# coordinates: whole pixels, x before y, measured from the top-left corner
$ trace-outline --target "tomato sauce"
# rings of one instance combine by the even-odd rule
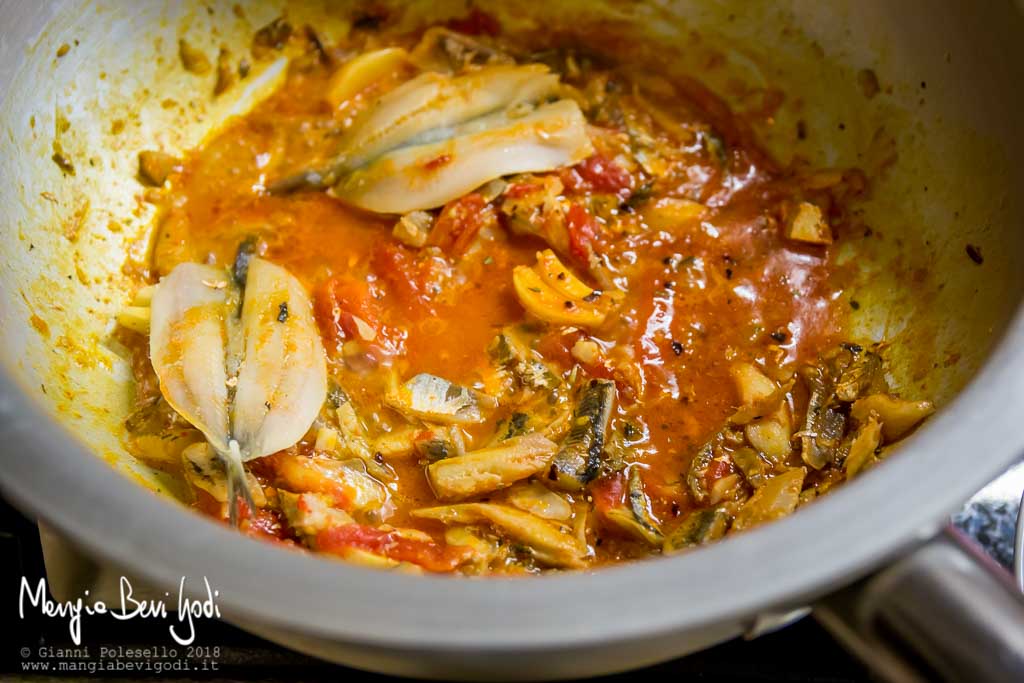
[[[602,115],[597,104],[588,112],[597,152],[577,165],[553,171],[567,205],[567,240],[562,246],[514,228],[496,200],[472,192],[437,211],[428,242],[418,249],[393,236],[396,217],[363,212],[322,191],[274,195],[265,189],[275,179],[323,162],[350,115],[323,102],[335,65],[309,62],[292,70],[280,91],[187,156],[173,175],[155,240],[151,273],[154,281],[187,260],[230,267],[242,242],[252,240],[260,256],[286,268],[310,291],[333,382],[343,386],[368,422],[396,429],[404,422],[384,405],[389,372],[403,379],[425,372],[486,393],[495,365],[487,349],[502,328],[526,323],[533,331],[536,351],[557,374],[612,379],[619,395],[609,432],[631,432],[628,466],[640,467],[652,514],[668,529],[695,505],[683,481],[696,449],[725,423],[741,403],[729,369],[738,361],[778,368],[812,362],[846,335],[846,307],[841,294],[849,276],[836,264],[834,246],[798,243],[786,237],[779,208],[787,201],[825,198],[835,217],[843,208],[827,189],[805,187],[800,176],[780,168],[754,141],[747,124],[704,87],[690,81],[678,83],[674,95],[658,94],[657,108],[677,114],[689,140],[651,124],[637,100],[623,95],[625,111],[656,131],[644,154],[661,160],[656,173],[617,160],[631,133],[619,117]],[[355,524],[321,532],[313,546],[336,555],[353,546],[436,570],[453,570],[461,555],[443,547],[443,525],[410,515],[416,508],[438,505],[420,459],[404,457],[386,461],[396,474],[389,490],[395,508],[385,523],[426,532],[435,541],[411,540],[387,529]],[[561,246],[563,260],[589,286],[624,290],[624,300],[599,328],[583,330],[540,323],[523,309],[513,287],[513,268],[534,265],[538,250]],[[649,545],[598,522],[589,531],[593,565],[650,554]],[[628,500],[626,477],[621,471],[603,476],[572,500],[595,503],[597,515]],[[583,92],[591,82],[614,82],[619,92],[630,93],[630,81],[615,66],[590,68],[564,79]],[[482,424],[464,428],[467,447],[481,448],[507,412],[499,409]],[[661,200],[695,202],[700,215],[672,220],[653,217]],[[499,33],[493,19],[476,11],[452,27],[475,36]],[[253,517],[252,534],[287,538],[277,514]],[[737,471],[721,459],[707,470],[708,485]],[[511,178],[505,190],[505,201],[529,195],[531,186]],[[577,359],[579,342],[596,342],[601,358]],[[251,467],[271,492],[275,484],[270,467]],[[313,433],[287,452],[310,454]],[[389,40],[406,45],[411,38],[395,36]]]

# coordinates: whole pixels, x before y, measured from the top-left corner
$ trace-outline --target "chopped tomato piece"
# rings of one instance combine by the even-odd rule
[[[379,310],[372,297],[368,283],[347,277],[329,279],[324,282],[315,293],[315,314],[322,333],[329,346],[336,346],[347,339],[361,336],[354,317],[358,317],[369,326],[375,329],[379,327]]]
[[[347,340],[353,339],[365,344],[368,352],[380,361],[382,356],[394,354],[398,347],[394,330],[381,322],[382,309],[378,294],[368,282],[345,276],[328,279],[314,293],[314,312],[328,351],[334,354],[340,353],[342,344]]]
[[[279,511],[260,509],[253,514],[247,513],[247,519],[241,523],[244,532],[251,536],[258,538],[290,543],[290,536],[287,525],[283,524]],[[240,508],[248,510],[243,502]]]
[[[519,182],[509,184],[503,193],[504,197],[512,199],[518,199],[540,190],[544,189],[544,184],[536,182]]]
[[[386,283],[386,296],[394,296],[401,305],[407,310],[426,308],[428,312],[433,309],[430,305],[447,276],[445,270],[448,264],[442,258],[422,253],[418,253],[395,243],[385,243],[374,251],[371,261],[373,271]]]
[[[335,507],[347,510],[352,509],[352,497],[339,480],[321,467],[311,458],[281,452],[263,459],[274,471],[276,484],[292,491],[318,493],[329,497]]]
[[[706,484],[709,488],[713,486],[715,482],[727,476],[733,472],[733,467],[729,461],[722,460],[715,458],[709,464],[705,473],[705,480]]]
[[[387,557],[393,560],[413,563],[433,572],[450,572],[466,559],[469,549],[404,537],[394,531],[387,531],[359,524],[348,524],[322,531],[316,537],[316,548],[321,551],[344,556],[346,549],[359,549]]]
[[[580,338],[580,334],[576,333],[568,334],[563,334],[563,329],[555,328],[541,335],[537,343],[536,349],[540,355],[550,363],[560,367],[567,367],[571,368],[576,361],[571,354],[571,350],[576,340]]]
[[[494,16],[489,14],[478,8],[474,7],[465,17],[451,19],[447,24],[448,27],[456,31],[469,35],[483,35],[496,36],[500,33],[501,27],[499,22]]]
[[[199,488],[193,487],[194,500],[193,505],[196,509],[205,515],[218,519],[224,519],[225,506],[207,492]]]
[[[253,513],[244,500],[238,500],[238,506],[239,524],[242,531],[249,536],[259,539],[282,543],[286,545],[295,545],[286,526],[282,524],[279,512],[267,509],[258,509]],[[194,489],[194,507],[204,514],[221,521],[227,523],[226,511],[228,506],[218,501],[203,489]]]
[[[569,240],[569,251],[571,256],[579,262],[584,264],[588,263],[593,248],[592,244],[597,234],[597,226],[595,220],[583,206],[573,203],[568,210],[566,217],[566,224]]]
[[[623,506],[625,499],[625,479],[621,471],[595,480],[589,487],[597,510],[602,513],[606,513],[611,510]]]
[[[480,194],[472,193],[446,204],[440,213],[428,240],[428,245],[440,247],[447,255],[459,255],[465,252],[477,234],[489,218],[487,204]]]
[[[541,336],[538,341],[536,349],[547,361],[557,366],[570,367],[577,364],[581,365],[590,377],[615,380],[617,384],[621,383],[621,378],[617,377],[615,370],[605,362],[593,363],[583,363],[572,355],[573,345],[584,336],[578,332],[567,334],[559,327]]]
[[[587,364],[583,366],[590,377],[602,379],[609,379],[615,381],[621,391],[624,381],[615,370],[606,363],[598,363],[596,364]]]
[[[595,154],[561,173],[561,178],[567,190],[571,192],[583,192],[588,191],[618,195],[623,199],[627,198],[632,194],[633,180],[627,171],[613,161],[600,154]]]

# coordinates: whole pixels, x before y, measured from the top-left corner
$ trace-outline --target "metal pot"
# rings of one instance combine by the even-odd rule
[[[899,642],[921,649],[941,676],[979,679],[1024,676],[1024,608],[1008,586],[971,563],[955,543],[933,539],[949,512],[1024,452],[1024,315],[1024,200],[1018,115],[1024,78],[1024,24],[1009,3],[848,0],[801,2],[538,3],[516,8],[511,2],[492,3],[517,21],[612,22],[641,39],[666,41],[666,58],[695,65],[722,48],[727,67],[699,74],[713,87],[727,90],[730,77],[783,88],[788,102],[764,138],[784,160],[795,150],[820,165],[864,166],[877,179],[864,218],[882,237],[853,241],[850,256],[865,272],[852,295],[864,304],[853,324],[865,335],[893,340],[890,374],[897,388],[938,399],[943,408],[882,465],[789,518],[697,552],[586,573],[558,574],[527,580],[464,580],[383,573],[291,552],[245,538],[149,491],[174,492],[171,480],[129,459],[117,436],[130,399],[128,372],[109,336],[113,315],[127,298],[121,267],[126,248],[143,249],[152,211],[139,199],[134,155],[145,148],[187,149],[229,105],[209,101],[212,80],[183,72],[175,56],[180,32],[212,57],[220,43],[241,55],[254,30],[281,13],[278,2],[248,3],[239,18],[226,3],[97,3],[0,1],[0,123],[2,127],[0,281],[0,484],[4,494],[91,553],[162,587],[176,586],[181,576],[210,578],[227,620],[285,645],[345,664],[390,673],[434,677],[525,679],[587,676],[655,663],[727,639],[816,600],[826,621],[862,649]],[[287,10],[296,23],[313,21],[330,33],[341,10],[301,3]],[[888,675],[910,681],[916,675],[891,652],[871,653]],[[409,3],[419,13],[461,12],[462,2]],[[874,70],[882,90],[869,98],[865,68]],[[985,667],[965,643],[991,652]],[[808,139],[795,137],[797,119]]]

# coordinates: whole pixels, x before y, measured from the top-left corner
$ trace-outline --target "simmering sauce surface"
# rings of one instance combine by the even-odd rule
[[[153,284],[188,261],[232,269],[241,249],[286,269],[307,290],[326,355],[331,397],[305,437],[278,454],[246,463],[263,492],[242,518],[243,531],[375,565],[477,573],[584,567],[685,549],[785,514],[849,475],[850,453],[873,462],[882,443],[877,425],[891,424],[881,412],[853,408],[869,394],[884,395],[884,379],[870,375],[853,395],[838,389],[854,369],[877,358],[873,351],[847,343],[845,286],[849,276],[833,259],[850,207],[867,182],[857,171],[781,169],[757,144],[746,123],[695,81],[671,82],[637,64],[528,44],[527,38],[503,36],[491,18],[477,11],[457,28],[468,46],[451,72],[487,68],[495,53],[521,64],[544,61],[560,77],[559,96],[579,103],[593,150],[583,161],[545,171],[510,175],[424,214],[431,228],[425,244],[416,247],[394,228],[401,217],[358,209],[331,191],[271,192],[274,181],[306,168],[322,168],[360,114],[423,70],[415,58],[398,65],[339,103],[330,101],[341,71],[359,55],[393,45],[419,55],[429,34],[391,35],[377,27],[356,28],[345,43],[317,54],[302,31],[293,30],[285,50],[294,56],[286,81],[273,95],[173,166],[167,178],[150,268]],[[598,325],[561,324],[527,308],[514,286],[516,267],[532,268],[549,248],[572,277],[596,291],[623,293]],[[523,437],[543,433],[556,449],[540,467],[456,497],[442,494],[427,468]],[[422,374],[437,376],[480,399],[482,419],[464,423],[438,422],[394,408],[395,388]],[[178,472],[181,452],[153,454],[148,435],[188,435],[180,443],[202,442],[202,436],[172,414],[135,427],[128,439],[140,456]],[[528,388],[494,352],[495,338],[507,332],[556,378],[549,389]],[[560,481],[555,469],[582,418],[594,461],[575,484]],[[328,461],[348,467],[377,486],[385,502],[360,509],[340,476],[309,465]],[[144,411],[161,402],[144,335],[130,335]],[[805,378],[817,368],[826,379],[815,410],[834,417],[831,436],[808,446],[808,403],[818,387]],[[607,425],[580,408],[589,392],[610,385],[613,398]],[[229,505],[190,478],[197,508],[224,520]],[[804,209],[814,212],[823,235],[809,241],[793,234]],[[467,504],[492,505],[500,512],[470,509],[424,517],[414,511]],[[358,418],[358,436],[340,422],[337,394]],[[308,522],[319,505],[343,513],[331,523]],[[427,445],[434,433],[452,452],[441,458]],[[777,427],[774,440],[750,435],[757,424]],[[527,425],[510,441],[501,437],[517,419]],[[536,523],[562,538],[551,549]],[[810,448],[830,449],[822,462],[807,454]],[[371,463],[360,459],[358,440],[368,447]],[[501,509],[530,518],[499,519]]]

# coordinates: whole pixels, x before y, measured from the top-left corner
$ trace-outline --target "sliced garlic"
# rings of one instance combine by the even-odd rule
[[[591,288],[567,269],[550,249],[539,253],[537,264],[532,268],[517,266],[513,272],[513,284],[520,303],[531,313],[542,320],[552,323],[582,327],[597,327],[603,324],[609,312],[622,301],[624,294],[617,290],[604,291]]]

